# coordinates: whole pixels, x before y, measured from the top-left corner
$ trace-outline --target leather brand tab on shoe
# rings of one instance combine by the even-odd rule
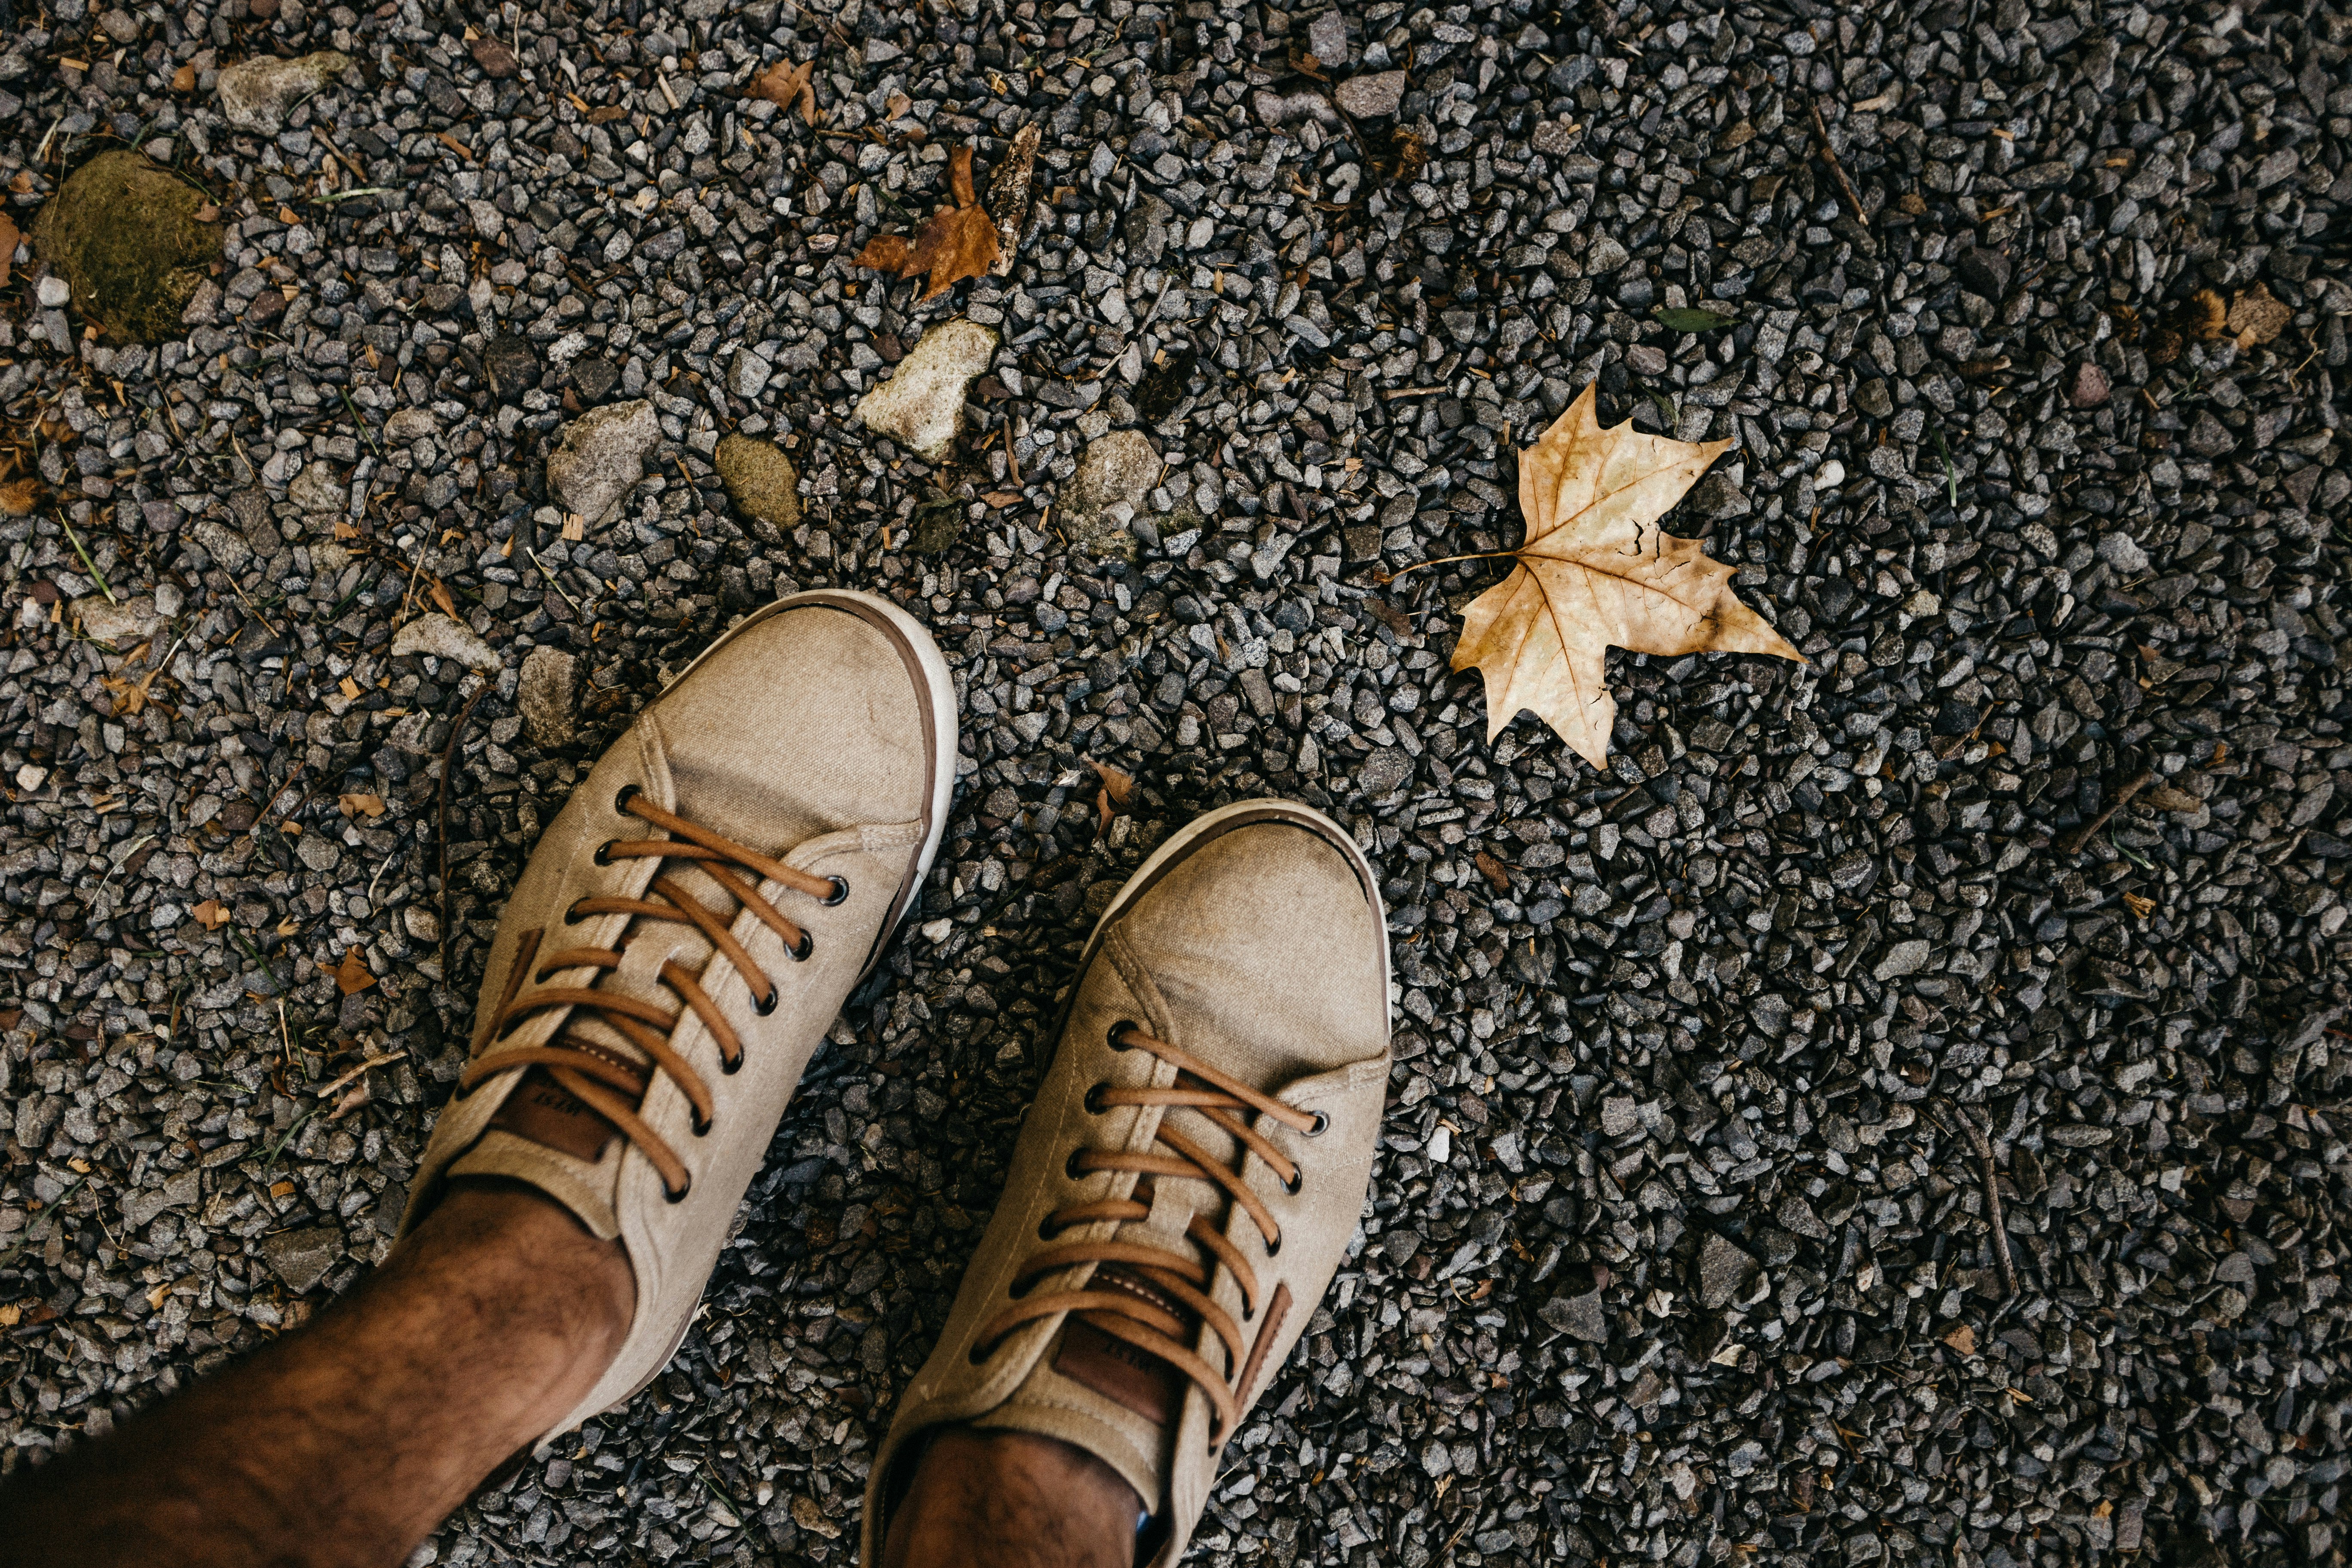
[[[1097,1329],[1079,1316],[1066,1321],[1054,1370],[1161,1426],[1172,1425],[1179,1410],[1185,1381],[1181,1373],[1155,1355]],[[1124,1290],[1189,1321],[1192,1315],[1171,1298],[1124,1270],[1108,1266],[1096,1271],[1094,1288]]]

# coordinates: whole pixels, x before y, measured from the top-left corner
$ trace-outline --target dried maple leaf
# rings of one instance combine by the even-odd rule
[[[376,979],[369,970],[360,950],[355,947],[347,952],[346,958],[335,973],[336,984],[344,995],[356,994],[377,984]]]
[[[195,906],[191,911],[194,917],[208,930],[216,931],[230,922],[231,911],[217,900],[207,900]]]
[[[971,173],[972,150],[968,146],[954,149],[950,163],[951,205],[940,210],[919,228],[911,244],[898,236],[878,236],[858,255],[856,265],[908,278],[928,273],[929,282],[922,299],[933,299],[959,280],[986,276],[1002,253],[996,225],[978,201]]]
[[[748,89],[749,96],[766,100],[787,109],[797,108],[805,124],[814,126],[819,118],[812,78],[815,62],[813,58],[794,67],[780,61],[754,79]]]
[[[987,275],[1002,251],[996,226],[978,201],[971,173],[972,153],[969,145],[954,149],[950,155],[950,188],[954,205],[935,214],[916,235],[907,275],[919,272],[930,275],[924,299],[935,298],[957,281]]]
[[[2265,284],[2258,282],[2252,289],[2241,292],[2231,305],[2225,322],[2227,330],[2235,335],[2238,348],[2242,351],[2275,340],[2293,320],[2294,310],[2271,294]]]
[[[1747,652],[1804,661],[1801,654],[1731,592],[1732,566],[1706,558],[1697,542],[1666,534],[1657,522],[1730,442],[1691,444],[1634,431],[1629,423],[1604,430],[1597,422],[1594,389],[1591,386],[1520,459],[1520,502],[1528,531],[1512,574],[1469,605],[1452,668],[1482,669],[1488,703],[1490,742],[1523,709],[1531,710],[1594,767],[1604,766],[1616,710],[1604,669],[1608,647],[1669,656],[1705,651]]]

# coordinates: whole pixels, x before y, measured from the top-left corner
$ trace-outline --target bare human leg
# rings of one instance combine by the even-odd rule
[[[267,1564],[313,1568],[395,1565],[505,1459],[539,1438],[588,1393],[626,1335],[634,1306],[634,1279],[618,1244],[596,1240],[563,1209],[524,1188],[500,1185],[457,1187],[380,1271],[314,1323],[93,1442],[0,1488],[0,1563],[87,1568],[172,1562],[204,1568]]]
[[[1140,1502],[1134,1489],[1102,1460],[1069,1444],[1027,1434],[950,1427],[938,1433],[919,1462],[905,1498],[891,1518],[882,1568],[1129,1568],[1134,1561]]]

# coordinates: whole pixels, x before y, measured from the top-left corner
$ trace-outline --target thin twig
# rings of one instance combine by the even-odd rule
[[[1818,100],[1810,105],[1822,157],[1858,221],[1867,223],[1859,197],[1843,168],[1831,144],[1829,135]]]
[[[2152,770],[2143,769],[2137,775],[2125,784],[2101,812],[2057,845],[2060,853],[2069,855],[2075,853],[2120,810],[2152,781]]]
[[[450,888],[448,854],[447,804],[450,774],[473,709],[490,689],[490,683],[486,678],[459,711],[446,747],[436,794],[436,837],[440,879],[440,921],[439,942],[442,982],[446,986],[450,982],[449,950],[450,930]]]
[[[2003,1285],[2006,1299],[2013,1299],[2018,1293],[2015,1268],[2006,1231],[2004,1206],[2000,1194],[1993,1151],[1983,1131],[1979,1128],[1962,1107],[1953,1105],[1953,1114],[1980,1163],[1998,1270]]]
[[[1435,559],[1412,564],[1392,574],[1375,574],[1374,581],[1381,585],[1386,585],[1418,571],[1439,565],[1468,561],[1513,557],[1518,553],[1515,550],[1475,552]]]

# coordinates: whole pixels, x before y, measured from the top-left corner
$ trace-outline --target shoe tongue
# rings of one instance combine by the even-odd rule
[[[1187,1381],[1185,1375],[1160,1357],[1097,1328],[1076,1315],[1066,1321],[1054,1363],[1055,1371],[1162,1427],[1172,1426],[1180,1412]],[[1185,1338],[1192,1338],[1198,1326],[1198,1317],[1177,1299],[1139,1273],[1118,1264],[1104,1264],[1095,1269],[1088,1289],[1125,1292],[1175,1316],[1185,1327]]]
[[[593,1163],[618,1131],[610,1121],[566,1089],[543,1068],[530,1068],[489,1123],[535,1143]],[[683,1001],[657,978],[664,960],[675,962],[690,973],[700,973],[714,953],[712,945],[698,929],[687,924],[633,921],[620,970],[550,977],[550,982],[656,1000],[665,1009],[681,1010]],[[588,1048],[636,1072],[649,1087],[651,1063],[635,1043],[587,1008],[574,1008],[549,1044]],[[660,869],[686,895],[730,922],[740,910],[735,900],[690,861],[667,860]],[[644,1089],[626,1097],[633,1107],[642,1103]],[[667,896],[648,889],[644,896],[664,902]]]

